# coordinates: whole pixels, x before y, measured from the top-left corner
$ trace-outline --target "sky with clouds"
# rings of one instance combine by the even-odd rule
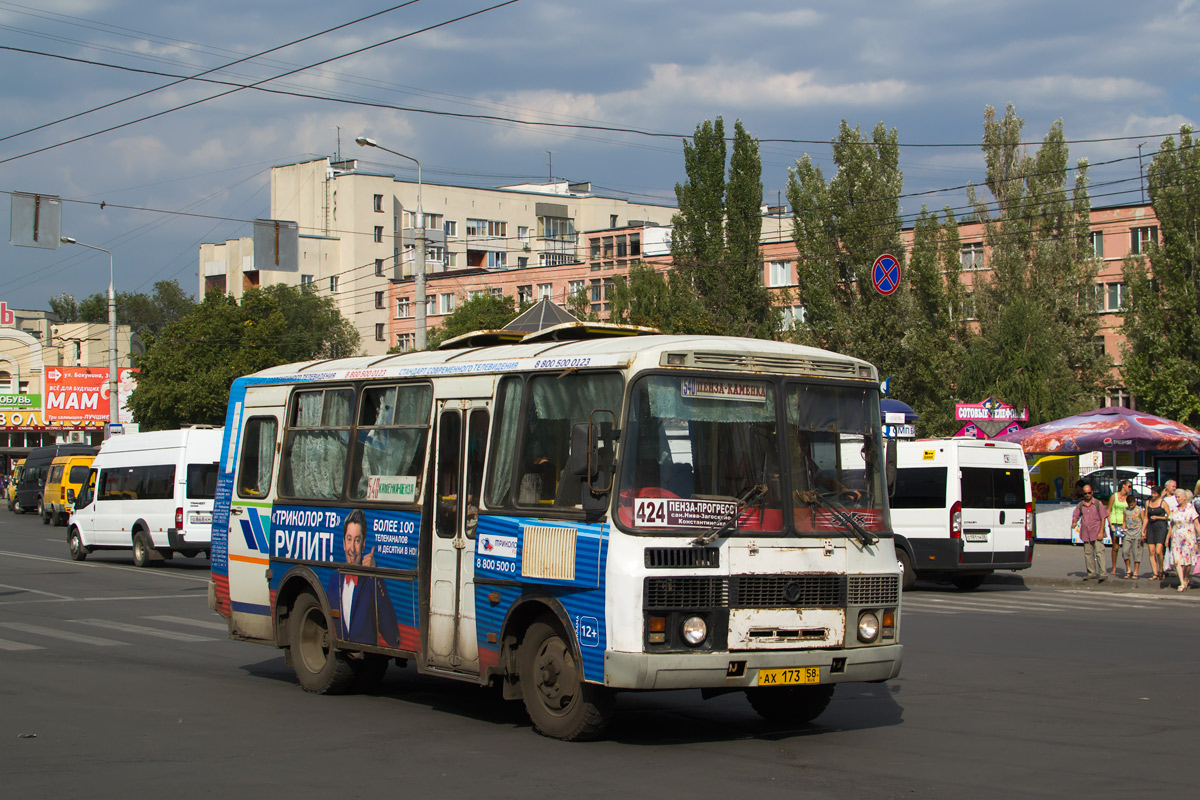
[[[1030,142],[1038,142],[1057,118],[1063,120],[1073,159],[1089,159],[1094,207],[1140,201],[1138,144],[1147,161],[1165,136],[1200,117],[1200,5],[1194,0],[1128,2],[1057,0],[846,2],[671,0],[420,0],[346,27],[352,21],[400,4],[397,0],[205,2],[126,0],[0,0],[0,214],[8,211],[10,191],[52,194],[63,197],[62,233],[114,253],[117,291],[151,292],[156,281],[175,280],[190,293],[197,287],[198,244],[252,235],[252,219],[268,216],[270,166],[339,152],[371,168],[413,178],[411,163],[353,145],[358,134],[420,159],[425,182],[489,186],[557,178],[592,182],[595,191],[649,203],[674,201],[673,186],[684,179],[681,139],[707,118],[739,119],[762,144],[764,199],[772,204],[785,192],[789,168],[806,152],[831,176],[830,142],[843,118],[867,132],[880,121],[899,132],[906,213],[964,203],[963,184],[984,180],[980,141],[984,108],[1014,103]],[[107,289],[107,257],[71,245],[49,252],[5,244],[0,248],[0,299],[15,308],[46,309],[48,298],[65,290],[81,298]]]

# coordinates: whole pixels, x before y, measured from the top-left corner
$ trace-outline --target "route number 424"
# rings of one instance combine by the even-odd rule
[[[636,501],[635,516],[638,526],[667,526],[667,501],[662,499],[650,499],[640,498]]]

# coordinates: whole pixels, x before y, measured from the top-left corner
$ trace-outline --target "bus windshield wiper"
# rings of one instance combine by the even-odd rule
[[[849,527],[850,531],[859,542],[865,546],[872,545],[879,541],[879,537],[865,528],[861,524],[845,506],[833,502],[816,490],[810,489],[798,493],[801,500],[810,504],[818,504],[828,510]]]
[[[736,523],[743,511],[755,501],[767,493],[768,489],[766,484],[761,483],[752,485],[745,490],[736,500],[736,508],[732,515],[723,522],[717,524],[690,542],[691,546],[700,547],[706,546],[723,534]]]

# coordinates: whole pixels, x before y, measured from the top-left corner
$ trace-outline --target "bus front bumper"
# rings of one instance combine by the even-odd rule
[[[861,682],[881,682],[898,676],[903,660],[903,645],[894,644],[848,649],[793,651],[740,651],[736,652],[651,654],[605,651],[605,686],[623,689],[745,688],[757,686],[759,669],[819,667],[820,683]]]

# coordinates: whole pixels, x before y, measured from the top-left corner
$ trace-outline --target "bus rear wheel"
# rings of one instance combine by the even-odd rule
[[[602,734],[612,715],[613,704],[611,692],[602,687],[584,683],[582,670],[568,642],[556,628],[545,622],[534,622],[526,634],[519,650],[519,675],[523,702],[535,729],[544,736],[570,741],[594,740]]]
[[[796,686],[753,688],[747,689],[747,697],[754,710],[764,719],[773,723],[785,724],[806,723],[815,719],[827,708],[836,688],[834,684],[811,686]]]
[[[318,694],[339,694],[347,692],[355,680],[356,672],[348,658],[336,648],[333,633],[320,602],[313,594],[306,592],[298,596],[289,614],[289,649],[293,668],[299,683],[307,691]]]
[[[132,546],[132,558],[134,567],[147,567],[151,559],[151,553],[149,544],[147,540],[146,535],[143,531],[139,530],[133,535]]]
[[[72,560],[81,561],[85,560],[88,554],[87,548],[83,545],[78,528],[72,527],[68,533],[68,542],[69,550]]]

